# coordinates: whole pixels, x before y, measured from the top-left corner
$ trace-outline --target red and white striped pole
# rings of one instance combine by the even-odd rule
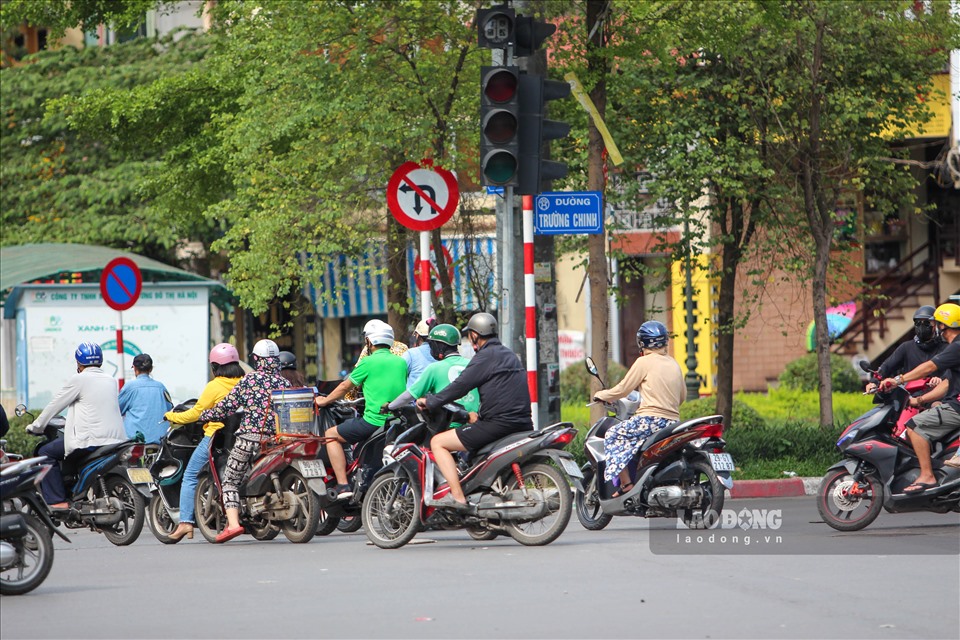
[[[430,249],[430,232],[426,231],[420,231],[420,263],[419,267],[420,283],[421,305],[421,319],[425,321],[432,316],[431,299],[431,283],[430,272],[431,268]]]
[[[531,408],[534,430],[538,429],[538,395],[537,366],[537,333],[534,264],[534,232],[533,195],[522,195],[523,234],[524,250],[524,288],[526,331],[526,362],[528,382],[531,400]]]
[[[116,345],[118,356],[118,363],[119,369],[118,374],[119,378],[118,383],[118,389],[122,389],[125,382],[125,366],[124,357],[123,334],[123,318],[122,311],[117,311]]]

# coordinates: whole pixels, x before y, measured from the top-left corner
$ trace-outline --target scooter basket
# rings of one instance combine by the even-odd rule
[[[282,436],[294,436],[319,435],[319,427],[317,423],[314,401],[317,392],[315,388],[309,387],[286,389],[273,391],[271,395],[271,403],[275,416],[277,435]]]

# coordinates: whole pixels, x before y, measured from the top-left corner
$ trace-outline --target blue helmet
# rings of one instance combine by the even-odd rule
[[[85,366],[101,366],[103,361],[103,355],[101,347],[98,344],[90,342],[83,342],[77,348],[75,352],[75,358],[78,364]]]
[[[637,332],[637,344],[642,349],[661,348],[667,346],[668,336],[668,332],[666,327],[663,323],[656,321],[647,321],[641,325]]]

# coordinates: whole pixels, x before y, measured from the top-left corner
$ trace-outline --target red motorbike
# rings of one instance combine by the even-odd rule
[[[326,474],[324,463],[317,458],[324,439],[314,434],[294,437],[271,437],[263,440],[260,453],[254,461],[250,473],[239,488],[241,503],[241,523],[249,534],[259,540],[272,540],[282,531],[287,539],[295,543],[307,543],[317,534],[321,512],[317,491],[326,491],[321,478]],[[226,525],[226,516],[222,498],[221,480],[229,453],[235,440],[235,422],[231,416],[223,428],[218,431],[211,444],[208,466],[201,472],[197,488],[195,509],[197,527],[208,542],[213,542]]]
[[[468,501],[467,508],[458,511],[441,502],[450,490],[436,466],[429,444],[431,436],[448,428],[451,422],[467,422],[468,416],[459,405],[451,404],[424,415],[413,405],[397,412],[402,422],[409,426],[384,453],[388,464],[377,474],[362,503],[362,522],[368,539],[379,548],[392,549],[406,545],[424,528],[465,529],[476,540],[490,540],[503,532],[527,547],[545,545],[559,537],[568,524],[572,507],[571,488],[565,470],[579,488],[580,470],[564,447],[573,440],[577,430],[569,423],[559,423],[538,431],[517,432],[483,447],[458,463],[461,484]]]

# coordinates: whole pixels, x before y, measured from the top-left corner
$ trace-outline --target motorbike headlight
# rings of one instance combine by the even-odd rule
[[[859,429],[853,429],[839,439],[836,445],[841,448],[845,442],[855,439],[858,434]]]

